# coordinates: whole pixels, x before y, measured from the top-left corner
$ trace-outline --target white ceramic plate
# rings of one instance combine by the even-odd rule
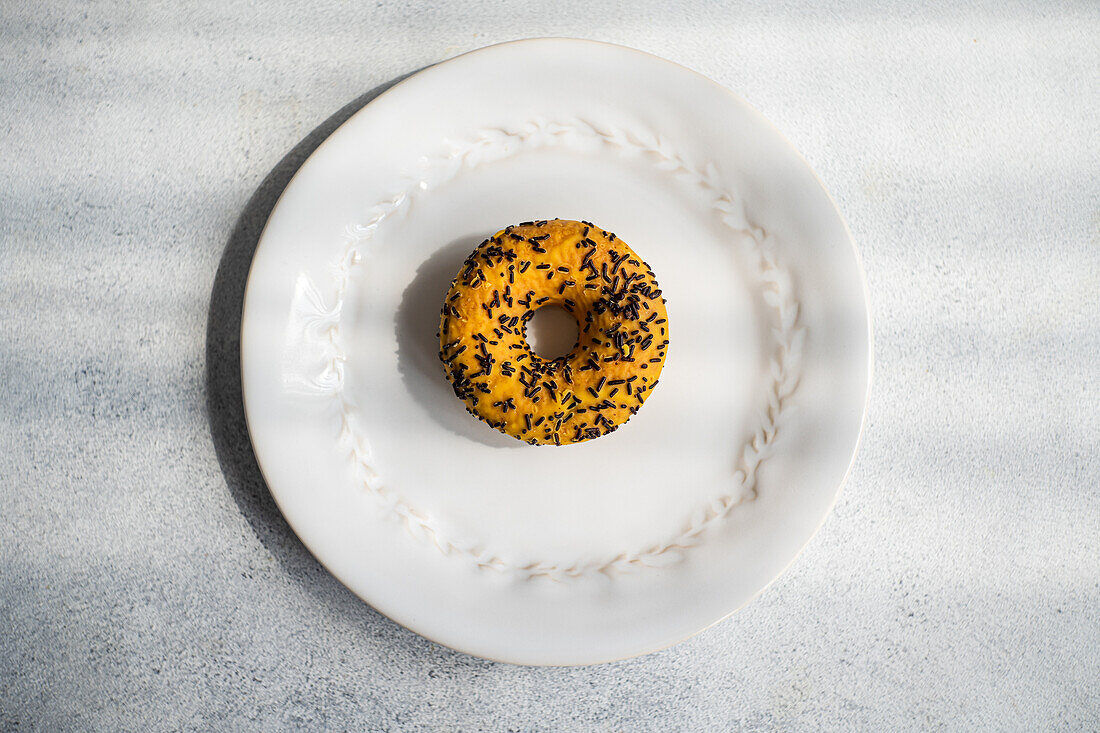
[[[635,50],[587,41],[544,38],[489,47],[424,70],[383,94],[345,123],[302,166],[272,213],[255,255],[245,300],[242,341],[243,384],[249,429],[264,476],[284,515],[311,551],[360,597],[398,622],[438,642],[476,655],[526,664],[588,664],[645,653],[679,641],[731,613],[779,575],[824,520],[850,467],[861,431],[870,379],[870,328],[865,284],[856,251],[834,205],[805,162],[767,122],[728,90],[682,67]],[[509,223],[553,217],[590,220],[625,239],[652,266],[667,298],[672,340],[660,384],[639,413],[613,435],[571,447],[532,447],[497,433],[466,414],[444,380],[435,337],[441,301],[461,262],[481,239]]]

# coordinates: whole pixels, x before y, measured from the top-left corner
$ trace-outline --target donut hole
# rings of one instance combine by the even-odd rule
[[[539,357],[546,360],[552,360],[566,355],[577,345],[579,337],[579,325],[574,316],[558,305],[548,305],[537,310],[528,321],[525,331],[525,338],[530,349]]]

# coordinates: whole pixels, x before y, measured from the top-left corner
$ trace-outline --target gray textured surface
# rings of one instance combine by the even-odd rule
[[[1100,723],[1100,219],[1100,11],[1094,3],[878,9],[642,2],[629,15],[578,1],[552,12],[549,0],[514,6],[454,0],[420,7],[404,3],[152,4],[4,3],[0,13],[0,683],[0,729],[120,728],[609,729],[840,728],[1096,728]],[[869,273],[876,327],[876,381],[862,453],[836,510],[790,571],[744,611],[678,647],[641,659],[577,670],[516,668],[462,656],[408,633],[362,604],[321,568],[290,533],[262,485],[246,439],[235,375],[240,300],[251,249],[278,193],[310,150],[379,87],[410,71],[487,43],[534,35],[573,35],[625,43],[682,62],[739,91],[786,134],[818,171],[849,221]]]

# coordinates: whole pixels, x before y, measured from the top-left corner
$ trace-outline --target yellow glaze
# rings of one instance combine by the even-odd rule
[[[453,389],[472,414],[502,432],[532,444],[564,445],[591,439],[614,431],[638,410],[657,383],[667,351],[669,331],[665,303],[651,268],[620,239],[588,222],[555,220],[522,223],[502,230],[479,245],[463,264],[443,303],[439,332],[440,356]],[[526,323],[536,310],[553,304],[563,307],[578,319],[579,339],[571,353],[548,361],[533,353],[525,340]]]

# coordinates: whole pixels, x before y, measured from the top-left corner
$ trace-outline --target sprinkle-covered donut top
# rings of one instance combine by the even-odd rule
[[[658,382],[669,343],[669,329],[665,301],[651,268],[619,238],[587,221],[552,220],[526,222],[505,228],[480,244],[465,260],[443,303],[439,328],[440,354],[447,378],[469,412],[500,431],[534,445],[562,445],[590,440],[612,432],[638,411]],[[525,338],[527,322],[540,308],[557,305],[563,308],[578,321],[579,340],[568,355],[546,360],[532,351]]]

